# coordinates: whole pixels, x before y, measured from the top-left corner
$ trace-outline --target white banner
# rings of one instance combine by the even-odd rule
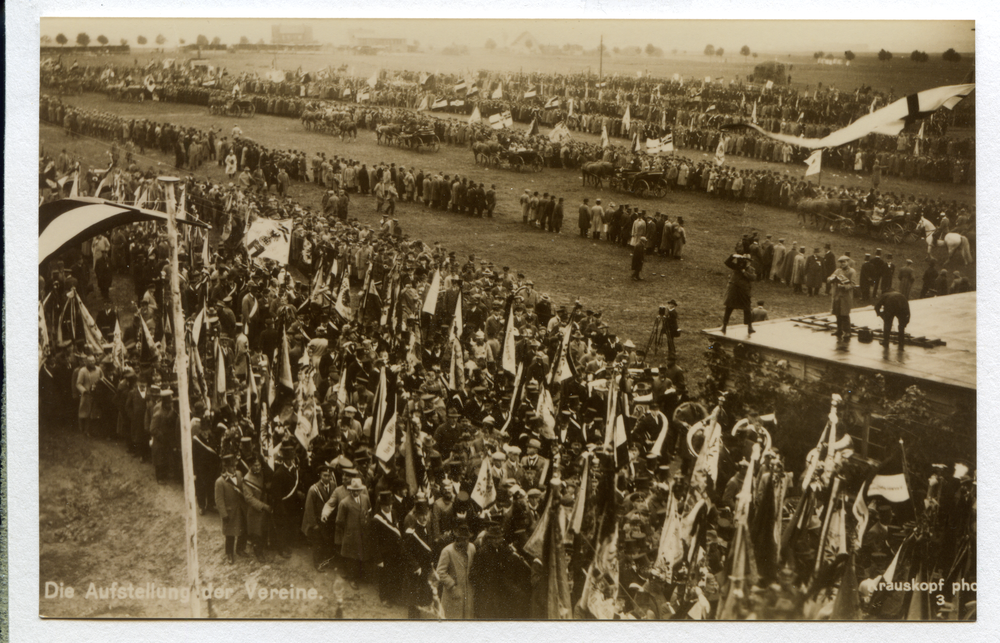
[[[251,259],[271,259],[287,265],[289,260],[290,242],[292,227],[292,219],[279,220],[259,218],[252,223],[244,241]]]

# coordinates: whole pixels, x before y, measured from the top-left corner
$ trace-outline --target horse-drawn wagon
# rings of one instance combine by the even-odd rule
[[[640,198],[663,198],[669,190],[664,172],[645,170],[636,171],[618,170],[609,177],[609,185],[612,189],[629,193]]]
[[[210,101],[209,106],[209,113],[215,115],[221,115],[233,117],[245,117],[252,118],[255,114],[256,108],[253,102],[249,100],[239,99],[232,99],[230,100],[222,100]]]

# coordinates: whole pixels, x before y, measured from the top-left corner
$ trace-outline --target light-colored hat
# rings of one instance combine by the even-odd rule
[[[351,491],[363,491],[365,488],[363,484],[361,479],[356,477],[351,479],[350,485],[346,488]]]

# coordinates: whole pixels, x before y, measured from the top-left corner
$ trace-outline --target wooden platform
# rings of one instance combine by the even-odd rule
[[[877,342],[860,343],[856,336],[845,342],[839,342],[832,332],[810,327],[792,319],[781,319],[755,324],[755,333],[749,336],[744,325],[730,326],[726,336],[718,328],[701,331],[726,346],[742,343],[758,347],[773,357],[783,356],[795,365],[801,364],[802,376],[812,379],[807,372],[811,364],[822,372],[824,364],[836,364],[872,371],[881,371],[976,392],[976,292],[910,301],[911,320],[906,330],[908,335],[943,340],[947,345],[928,348],[908,345],[901,350],[895,342],[897,328],[893,328],[893,342],[887,349]],[[875,314],[872,306],[853,309],[851,319],[853,326],[881,330],[883,321]],[[817,320],[835,322],[833,315],[816,315]]]

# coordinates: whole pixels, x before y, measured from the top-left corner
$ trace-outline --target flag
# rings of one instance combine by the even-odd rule
[[[463,316],[462,312],[463,304],[463,296],[461,291],[459,289],[452,322],[449,332],[449,340],[459,341],[464,332]]]
[[[453,91],[457,93],[463,91],[467,90],[467,85],[464,79],[454,85]]]
[[[123,336],[119,321],[116,319],[115,327],[113,336],[112,359],[113,363],[118,370],[122,370],[125,368],[126,350],[123,340]]]
[[[551,394],[547,387],[543,385],[540,388],[539,395],[536,406],[538,414],[542,420],[541,435],[545,440],[555,440],[556,436],[554,432],[556,421],[555,419],[556,411]]]
[[[224,351],[216,338],[216,385],[215,392],[222,395],[225,395],[227,388],[227,384],[225,358]]]
[[[375,70],[375,73],[367,80],[367,84],[371,89],[375,89],[378,83],[379,72]]]
[[[660,140],[661,145],[660,150],[662,152],[673,152],[674,150],[673,137],[672,133],[663,136]]]
[[[533,88],[528,91],[524,93],[523,98],[526,98],[524,99],[535,97],[537,94],[536,90]]]
[[[568,107],[569,111],[567,115],[572,116],[574,115],[574,100],[575,99],[571,98],[568,101]]]
[[[419,79],[419,83],[421,86],[426,85],[428,81],[431,77],[432,76],[424,72],[421,72]]]
[[[877,97],[875,97],[872,102],[870,106],[870,109],[869,114],[874,113],[876,104],[877,104]]]
[[[684,545],[681,533],[681,520],[678,510],[675,494],[672,489],[668,494],[667,508],[661,532],[657,554],[654,564],[654,568],[661,572],[669,582],[678,564],[684,559]]]
[[[476,105],[473,112],[470,116],[468,122],[471,125],[480,123],[482,120],[481,114],[478,105]]]
[[[606,124],[602,126],[601,143],[603,149],[606,149],[610,147],[610,144]]]
[[[507,110],[502,113],[503,122],[503,126],[508,128],[512,128],[514,123],[511,112],[510,110]]]
[[[484,457],[481,464],[480,469],[475,486],[470,496],[471,499],[484,509],[492,505],[496,500],[497,494],[491,469],[490,458]]]
[[[422,99],[416,111],[424,111],[428,110],[428,97],[426,94]]]
[[[572,139],[572,135],[564,122],[559,122],[550,134],[548,139],[552,142],[561,142]]]
[[[431,109],[441,109],[448,106],[448,99],[436,99],[432,105]]]
[[[756,124],[757,120],[757,107],[758,101],[755,101],[754,104],[751,117],[751,122]]]
[[[466,94],[467,97],[471,97],[477,95],[479,92],[479,87],[474,84],[468,88]]]
[[[615,458],[616,468],[627,466],[630,460],[628,449],[628,442],[624,419],[624,415],[618,414],[615,419],[614,426],[613,443]]]
[[[576,616],[580,618],[589,617],[604,620],[611,620],[615,617],[619,585],[618,552],[617,548],[618,538],[615,479],[614,472],[605,465],[605,470],[594,495],[596,531],[596,544],[594,556],[588,568],[580,598],[576,606]]]
[[[546,110],[551,109],[555,109],[560,106],[560,102],[558,97],[553,97],[547,101],[544,107]]]
[[[498,130],[504,128],[502,114],[494,114],[489,117],[490,128]]]
[[[720,137],[719,143],[716,150],[715,159],[715,164],[719,166],[723,165],[725,162],[725,156],[726,140],[724,137]]]
[[[295,385],[292,376],[288,341],[287,334],[283,331],[279,366],[280,370],[279,376],[277,382],[291,391],[295,391]]]
[[[380,430],[381,434],[375,454],[378,459],[387,464],[391,462],[396,452],[397,415],[396,402],[396,396],[393,394],[384,415],[383,425]]]
[[[357,96],[359,104],[361,102],[365,102],[370,100],[370,93],[366,91],[361,93]]]
[[[647,138],[646,143],[646,150],[647,154],[654,155],[659,154],[662,148],[660,139],[656,138]]]
[[[548,379],[548,383],[560,383],[574,376],[568,358],[568,347],[573,329],[573,323],[567,323],[561,340],[557,357],[553,362]]]
[[[450,102],[449,100],[449,105],[455,107],[461,107],[465,105],[465,104],[464,100],[451,100]]]
[[[627,106],[625,113],[622,119],[622,126],[624,131],[628,131],[631,129],[631,125],[630,106]]]
[[[343,277],[334,308],[341,317],[346,320],[353,320],[353,315],[352,309],[346,300],[350,293],[349,270],[344,269]]]
[[[341,94],[341,98],[346,98],[352,95],[352,89],[350,88],[345,88]]]
[[[568,531],[577,534],[581,534],[586,506],[587,491],[589,488],[589,472],[591,457],[585,457],[583,465],[583,469],[581,475],[579,488],[570,517],[568,521]]]
[[[535,120],[534,118],[528,128],[526,135],[529,137],[539,134],[539,131],[536,118]]]
[[[521,386],[524,367],[523,361],[517,368],[514,381],[514,385],[510,408],[508,412],[508,417],[504,425],[501,430],[501,433],[506,433],[510,425],[514,418],[521,395]]]
[[[865,498],[865,494],[867,483],[864,483],[860,489],[852,508],[852,512],[857,522],[856,534],[857,544],[859,548],[862,546],[864,537],[869,519],[869,510]]]
[[[503,98],[502,81],[496,88],[492,93],[491,98],[495,100],[501,99]]]
[[[435,271],[429,288],[428,289],[423,306],[422,311],[433,316],[435,314],[440,287],[440,271]]]
[[[464,368],[464,359],[462,346],[459,340],[456,338],[450,342],[451,346],[451,357],[448,387],[453,391],[457,391],[464,388],[465,375]]]
[[[920,156],[921,154],[922,141],[924,140],[924,129],[926,123],[922,122],[918,133],[916,137],[914,152],[915,156]]]
[[[773,88],[774,87],[774,83],[772,80],[768,80],[765,85],[765,89],[769,90]]]
[[[513,304],[512,299],[508,304],[508,317],[501,349],[501,369],[515,375],[516,369],[516,347]]]
[[[809,176],[820,173],[822,168],[822,150],[816,150],[804,161],[807,165],[805,172],[805,176]]]
[[[894,450],[891,456],[879,466],[878,471],[868,486],[867,497],[880,496],[893,503],[898,503],[910,500],[904,465],[905,457],[901,440],[898,449]]]

